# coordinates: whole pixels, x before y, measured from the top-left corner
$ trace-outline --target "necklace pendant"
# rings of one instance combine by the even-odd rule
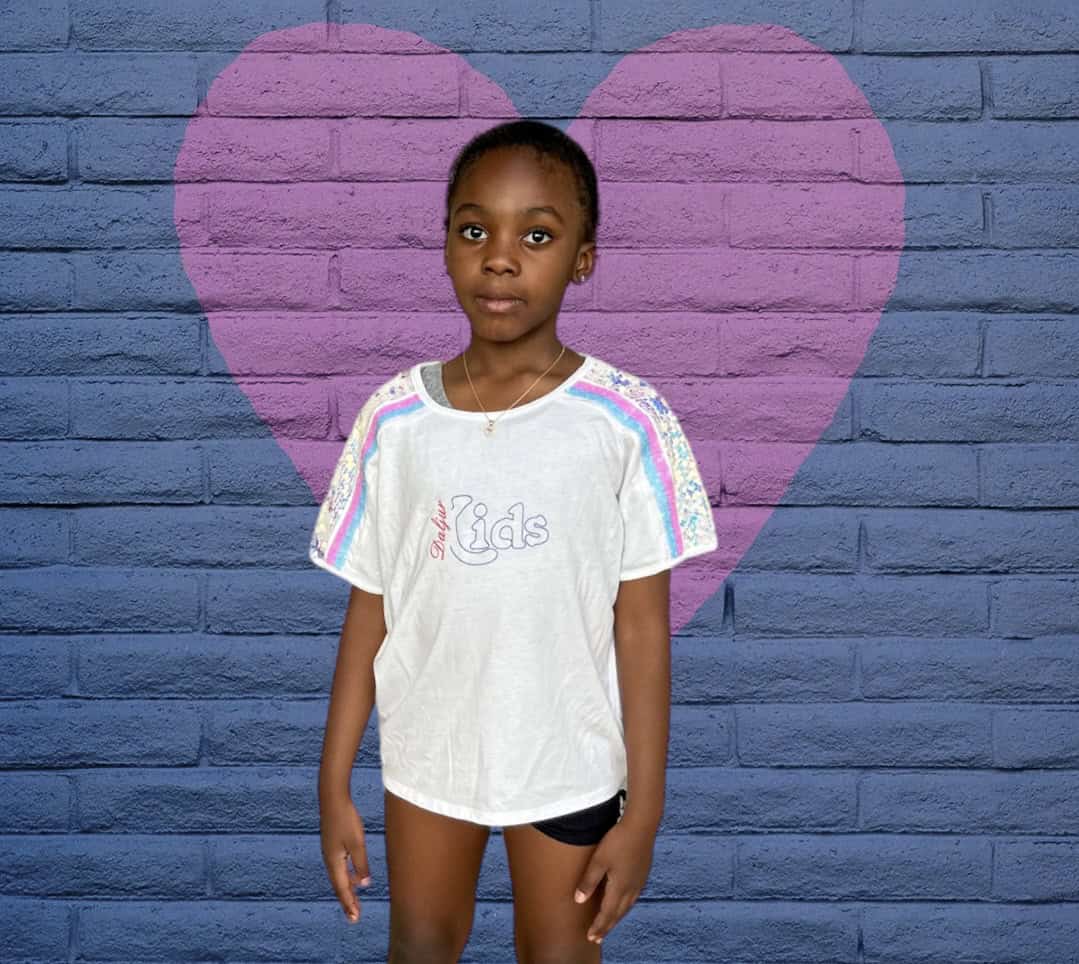
[[[495,424],[492,420],[488,419],[487,423],[484,429],[485,434],[489,436],[493,434],[495,428]]]

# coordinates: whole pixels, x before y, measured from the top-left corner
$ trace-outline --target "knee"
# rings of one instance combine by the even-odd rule
[[[388,960],[387,964],[456,964],[467,940],[467,934],[462,941],[461,936],[452,930],[425,923],[395,931],[391,928]]]
[[[518,959],[521,964],[598,964],[602,959],[600,955],[600,946],[583,938],[581,940],[566,943],[548,942],[541,947],[529,949],[518,949]]]

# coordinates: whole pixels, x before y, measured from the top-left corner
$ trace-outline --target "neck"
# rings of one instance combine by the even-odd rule
[[[503,347],[496,343],[486,342],[478,343],[474,340],[461,355],[463,368],[466,360],[469,374],[473,377],[489,378],[498,381],[506,381],[530,375],[534,377],[544,373],[558,360],[552,371],[556,370],[569,359],[581,360],[576,353],[556,340],[540,345],[512,345]]]

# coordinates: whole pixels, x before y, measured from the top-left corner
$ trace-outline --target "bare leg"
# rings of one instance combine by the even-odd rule
[[[514,898],[514,933],[518,964],[597,964],[602,961],[602,947],[587,939],[587,930],[597,914],[603,897],[605,882],[601,882],[587,901],[579,905],[572,898],[577,885],[597,845],[572,845],[553,839],[529,824],[503,827]]]
[[[468,940],[473,922],[477,882],[490,831],[489,827],[431,812],[384,790],[387,881],[390,894],[390,943],[388,964],[456,964]]]

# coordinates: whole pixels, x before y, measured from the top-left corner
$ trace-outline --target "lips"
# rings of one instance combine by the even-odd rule
[[[512,310],[523,303],[523,300],[511,295],[501,295],[494,293],[483,293],[476,296],[477,300],[482,307],[490,311],[501,312]]]

